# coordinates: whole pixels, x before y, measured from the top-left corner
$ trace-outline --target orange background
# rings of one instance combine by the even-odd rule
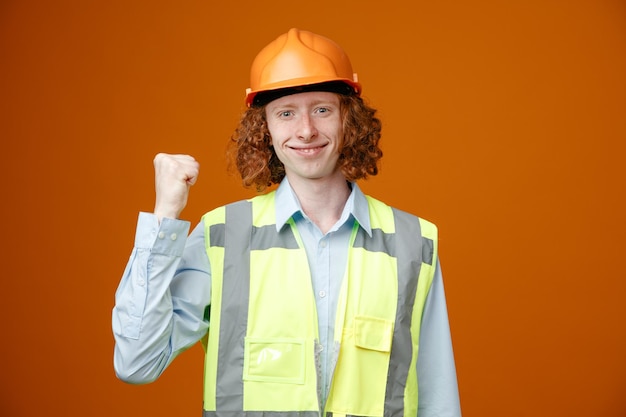
[[[381,175],[361,185],[368,193],[439,224],[441,252],[464,416],[626,416],[626,275],[624,271],[626,148],[626,4],[619,0],[354,2],[68,1],[4,1],[0,5],[0,116],[2,200],[2,319],[0,416],[200,416],[202,353],[197,345],[177,359],[158,382],[143,387],[120,383],[113,374],[110,316],[115,290],[132,246],[137,211],[153,209],[153,157],[158,151],[191,153],[203,164],[184,216],[195,224],[205,210],[252,194],[225,172],[223,149],[239,117],[251,59],[267,43],[293,26],[332,37],[346,49],[364,86],[364,95],[383,119],[383,159]]]

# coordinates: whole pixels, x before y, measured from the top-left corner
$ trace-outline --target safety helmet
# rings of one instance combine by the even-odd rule
[[[353,73],[351,64],[348,57],[340,46],[328,38],[309,32],[292,28],[287,33],[280,36],[260,51],[254,60],[251,68],[250,81],[250,87],[246,91],[246,106],[252,106],[259,93],[273,92],[279,94],[269,94],[273,99],[288,94],[291,89],[302,87],[309,91],[314,90],[317,84],[341,86],[352,94],[360,95],[361,89],[356,73]],[[335,91],[333,88],[325,91]],[[284,95],[279,93],[285,91]]]

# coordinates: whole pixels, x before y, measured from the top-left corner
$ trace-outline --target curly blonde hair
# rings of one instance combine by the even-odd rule
[[[267,187],[281,182],[285,175],[285,170],[284,166],[277,156],[272,145],[269,131],[267,126],[265,109],[266,105],[249,107],[242,115],[238,126],[232,136],[229,144],[230,164],[236,168],[242,178],[242,182],[245,187],[255,187],[259,192]],[[348,95],[338,94],[344,135],[338,163],[343,174],[348,181],[354,181],[376,175],[378,171],[377,163],[382,156],[382,151],[378,145],[381,135],[381,121],[375,117],[376,110],[368,106],[361,98],[354,95]]]

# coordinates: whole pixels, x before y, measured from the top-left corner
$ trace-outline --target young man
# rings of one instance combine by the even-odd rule
[[[246,99],[248,106],[232,139],[233,157],[245,185],[260,189],[279,183],[278,190],[208,212],[187,239],[189,222],[177,220],[187,201],[189,188],[197,179],[199,166],[191,156],[158,154],[155,159],[156,199],[154,214],[140,213],[135,246],[116,295],[112,324],[116,340],[115,369],[121,379],[134,384],[154,381],[180,352],[202,339],[206,349],[204,417],[272,414],[276,416],[461,416],[442,279],[438,263],[436,227],[431,223],[395,209],[363,194],[355,181],[377,173],[381,124],[360,97],[361,87],[343,50],[329,39],[293,28],[263,49],[253,63]]]

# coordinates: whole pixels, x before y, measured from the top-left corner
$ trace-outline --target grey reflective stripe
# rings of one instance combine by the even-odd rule
[[[370,239],[362,229],[359,229],[353,247],[358,248],[363,248],[367,251],[374,252],[383,252],[393,257],[396,257],[396,244],[395,235],[385,233],[380,229],[372,229],[372,236]]]
[[[407,380],[412,355],[411,322],[421,264],[424,259],[425,245],[421,235],[421,230],[418,218],[410,214],[393,209],[396,234],[397,263],[398,267],[398,296],[396,318],[392,347],[387,378],[387,385],[385,397],[385,416],[404,415],[404,392]],[[433,255],[431,251],[429,258],[431,263]],[[430,245],[432,249],[432,240]]]
[[[278,233],[276,233],[276,226],[273,224],[260,227],[252,227],[251,246],[251,250],[264,250],[274,248],[297,249],[299,248],[297,241],[290,227],[285,227]]]
[[[422,237],[422,262],[432,266],[433,264],[434,248],[434,244],[433,240],[425,237]]]
[[[225,231],[225,224],[215,224],[210,226],[210,246],[215,247],[224,247]]]
[[[319,413],[316,411],[287,411],[285,412],[271,411],[211,411],[203,410],[203,417],[273,417],[319,417]]]
[[[250,277],[249,251],[251,216],[251,203],[247,201],[243,201],[226,206],[224,235],[228,239],[221,238],[224,245],[224,268],[222,290],[222,298],[218,355],[216,377],[216,410],[243,410],[243,386],[244,342],[247,326]]]
[[[394,234],[387,234],[379,229],[372,229],[372,238],[368,239],[366,235],[362,233],[357,234],[353,247],[359,247],[371,252],[383,252],[388,254],[393,257],[397,257],[396,241],[394,238]],[[430,265],[432,265],[434,253],[434,244],[432,240],[428,238],[422,237],[422,254],[421,261]],[[416,217],[414,220],[418,225],[417,229],[419,233],[419,221]],[[406,236],[410,239],[404,241],[413,241],[414,236]],[[398,212],[405,216],[412,216],[412,215],[402,212]],[[402,229],[400,233],[405,232]]]
[[[297,241],[290,227],[285,227],[277,234],[275,229],[275,225],[270,225],[259,227],[254,227],[248,224],[250,232],[250,250],[265,250],[274,248],[297,249],[299,248]],[[210,226],[210,246],[225,247],[225,224],[216,224]]]

